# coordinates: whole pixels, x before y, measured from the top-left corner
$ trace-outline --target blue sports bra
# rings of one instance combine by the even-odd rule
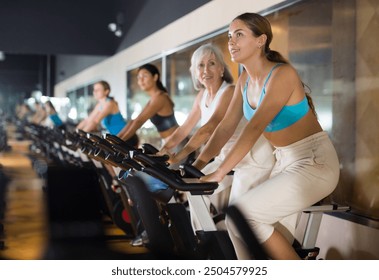
[[[126,124],[126,123],[123,117],[119,111],[118,113],[114,114],[107,115],[102,121],[102,125],[108,130],[110,134],[115,135],[117,135],[123,128]]]
[[[157,114],[150,118],[150,120],[156,127],[159,133],[167,130],[175,126],[178,126],[177,120],[176,119],[174,113],[168,116],[161,116]]]
[[[268,132],[273,132],[281,130],[290,126],[295,123],[299,120],[306,115],[310,108],[307,100],[306,95],[303,100],[296,104],[290,105],[285,105],[266,128],[265,131]],[[266,93],[265,87],[272,73],[275,68],[283,63],[278,63],[272,68],[267,77],[265,81],[261,92],[260,99],[255,110],[250,105],[248,101],[247,92],[247,86],[250,78],[249,76],[247,80],[243,92],[243,110],[245,118],[249,121],[253,117],[263,98]]]

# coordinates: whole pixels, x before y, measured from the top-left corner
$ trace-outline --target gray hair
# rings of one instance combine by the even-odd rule
[[[204,55],[210,54],[214,53],[216,60],[222,64],[224,68],[224,72],[222,78],[222,79],[228,83],[233,83],[233,78],[229,69],[228,65],[225,63],[222,52],[221,52],[220,48],[215,45],[212,44],[212,43],[208,43],[201,46],[197,49],[194,52],[191,58],[191,63],[190,70],[194,87],[197,91],[204,87],[199,81],[196,76],[196,70],[198,62]]]

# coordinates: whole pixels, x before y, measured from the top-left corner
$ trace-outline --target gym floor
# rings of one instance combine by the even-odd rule
[[[43,180],[37,176],[31,165],[31,161],[27,158],[29,141],[18,141],[11,139],[7,142],[11,147],[10,151],[0,153],[0,161],[3,171],[10,180],[7,187],[5,216],[2,222],[4,226],[4,233],[0,238],[4,241],[5,247],[0,253],[0,259],[23,260],[37,260],[43,258],[47,245],[48,238],[47,225],[47,221],[43,189]],[[105,230],[110,249],[123,253],[136,254],[147,252],[144,247],[134,247],[130,246],[130,240],[126,239],[123,232],[108,221],[104,220]]]

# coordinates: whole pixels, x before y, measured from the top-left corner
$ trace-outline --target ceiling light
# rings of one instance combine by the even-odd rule
[[[116,32],[118,26],[116,25],[118,24],[111,22],[113,23],[109,23],[108,25],[108,29],[112,32]]]
[[[114,32],[115,36],[120,37],[122,36],[122,30],[120,29],[118,29]]]
[[[112,32],[113,32],[116,37],[122,37],[123,33],[122,30],[122,26],[121,24],[112,22],[108,24],[108,29]]]

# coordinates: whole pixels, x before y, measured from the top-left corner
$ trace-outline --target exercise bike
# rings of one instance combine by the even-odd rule
[[[153,197],[158,205],[155,216],[160,218],[162,223],[169,229],[170,236],[174,245],[172,253],[182,258],[197,259],[209,258],[214,259],[236,259],[234,249],[226,231],[218,231],[216,228],[208,210],[204,211],[201,215],[200,220],[208,220],[209,226],[213,222],[213,226],[206,227],[194,233],[191,224],[188,211],[183,204],[175,201],[175,195],[182,192],[191,193],[192,196],[199,197],[201,202],[201,196],[211,194],[219,185],[214,182],[209,183],[201,182],[195,178],[183,178],[178,171],[169,169],[166,161],[168,157],[163,157],[154,155],[157,150],[152,146],[147,144],[143,145],[144,149],[137,149],[125,146],[121,139],[112,135],[105,135],[104,138],[109,144],[108,149],[111,148],[115,153],[109,152],[104,158],[114,164],[122,163],[121,168],[124,169],[126,163],[133,171],[128,170],[128,177],[120,176],[125,187],[125,191],[130,194],[133,190],[133,186],[124,181],[129,177],[134,177],[142,172],[151,176],[166,184],[165,188],[156,193],[144,193],[150,197]],[[143,201],[140,200],[141,208],[143,208]],[[148,223],[144,224],[149,227]]]

